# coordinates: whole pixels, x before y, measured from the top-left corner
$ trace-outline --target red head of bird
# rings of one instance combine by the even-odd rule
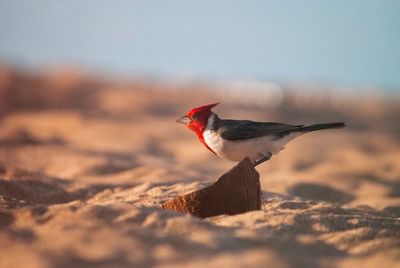
[[[181,117],[177,120],[178,123],[182,123],[184,124],[193,131],[196,132],[200,137],[204,131],[207,125],[207,122],[209,118],[212,113],[211,109],[219,104],[220,103],[213,103],[215,104],[211,104],[194,108],[190,110],[187,114]]]
[[[215,153],[207,144],[204,139],[203,133],[206,129],[208,120],[212,113],[211,109],[219,104],[220,103],[215,103],[211,104],[198,107],[192,109],[185,115],[179,118],[177,121],[179,123],[185,124],[187,127],[196,133],[200,140],[209,150],[215,154]]]

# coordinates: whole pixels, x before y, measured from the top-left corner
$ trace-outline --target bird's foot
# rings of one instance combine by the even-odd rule
[[[269,153],[265,155],[261,158],[255,161],[254,162],[254,167],[255,167],[264,162],[268,160],[273,156],[271,155],[273,154]]]

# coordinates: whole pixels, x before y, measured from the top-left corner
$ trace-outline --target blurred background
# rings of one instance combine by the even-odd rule
[[[0,1],[0,115],[14,110],[78,109],[86,114],[102,116],[111,114],[116,118],[133,118],[137,112],[174,117],[192,107],[209,102],[223,102],[225,109],[231,109],[230,116],[246,116],[245,112],[257,108],[261,116],[251,118],[257,120],[284,120],[294,123],[309,123],[317,121],[347,121],[354,129],[371,129],[388,131],[396,136],[400,136],[398,124],[391,123],[399,116],[400,70],[400,3],[396,1],[361,1],[275,1],[93,1],[17,1]],[[174,97],[157,99],[159,93],[174,92]],[[141,107],[135,96],[130,103],[128,95],[140,96]]]
[[[116,1],[89,0],[83,2],[73,1],[37,1],[18,0],[0,2],[0,116],[14,111],[69,110],[96,117],[117,120],[125,119],[135,122],[138,114],[175,118],[192,107],[217,101],[225,104],[219,108],[223,115],[265,121],[285,121],[289,123],[312,123],[316,121],[347,121],[351,130],[373,130],[374,136],[379,130],[400,138],[400,125],[394,123],[400,115],[400,16],[400,2],[387,0],[383,1],[326,1],[308,0],[300,2],[292,1]]]
[[[26,0],[4,1],[0,1],[0,62],[33,70],[67,66],[79,67],[91,71],[99,71],[111,74],[181,80],[193,79],[202,80],[227,80],[248,79],[265,80],[283,83],[303,83],[317,85],[332,85],[356,89],[365,88],[377,88],[389,92],[397,91],[400,87],[400,2],[391,0],[320,1],[316,0],[296,1],[162,1],[108,1],[102,0],[74,1],[32,1]]]

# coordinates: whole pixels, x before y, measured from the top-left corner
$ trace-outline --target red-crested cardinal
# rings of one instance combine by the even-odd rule
[[[270,159],[272,155],[276,154],[283,149],[286,144],[291,140],[305,133],[318,130],[334,128],[341,128],[345,126],[343,122],[315,124],[307,126],[303,125],[291,125],[273,122],[256,122],[248,120],[238,120],[222,119],[210,110],[220,103],[217,103],[208,105],[194,108],[185,115],[179,118],[176,122],[184,124],[189,128],[196,133],[201,142],[212,152],[222,158],[237,162],[247,157],[251,159],[255,166]]]

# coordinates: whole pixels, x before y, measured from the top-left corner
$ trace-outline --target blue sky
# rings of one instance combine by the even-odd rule
[[[95,70],[103,70],[126,74],[180,77],[190,76],[210,78],[252,78],[286,82],[296,81],[307,82],[332,82],[340,85],[373,86],[400,89],[400,1],[377,0],[293,1],[284,0],[270,1],[172,1],[122,1],[90,0],[82,1],[24,0],[0,0],[0,62],[37,68],[52,65],[72,64]]]

